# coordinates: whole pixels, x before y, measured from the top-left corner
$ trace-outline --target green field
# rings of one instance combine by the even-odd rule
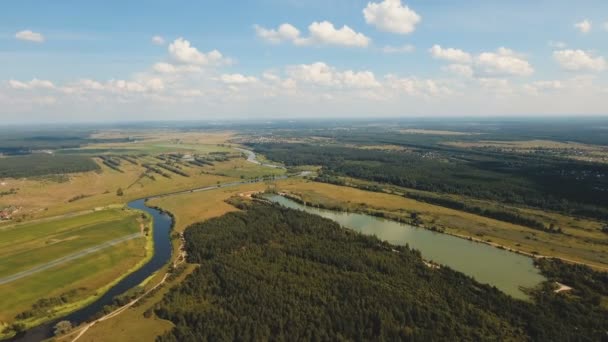
[[[4,322],[14,322],[18,314],[28,313],[18,320],[29,324],[44,319],[48,319],[59,312],[71,310],[101,294],[107,286],[126,274],[143,260],[150,253],[146,249],[146,240],[142,238],[134,238],[49,268],[0,285],[0,325]],[[27,223],[5,227],[0,230],[0,278],[16,274],[95,246],[114,239],[141,232],[140,224],[149,225],[148,219],[143,219],[140,213],[132,210],[110,209],[71,217]],[[63,297],[62,302],[55,302],[51,305],[41,305],[40,299],[52,301]]]
[[[48,226],[55,226],[57,222],[51,222],[44,224],[32,224],[11,229],[6,232],[0,233],[0,238],[4,241],[15,241],[8,246],[3,246],[0,255],[0,277],[10,275],[28,269],[32,267],[84,249],[98,245],[104,242],[138,232],[139,228],[133,215],[124,215],[118,210],[110,210],[109,213],[86,215],[65,220],[65,227],[71,227],[71,229],[56,231],[49,231],[45,234],[39,230],[48,230]],[[27,235],[30,229],[42,233],[25,241],[21,236],[13,237],[20,229]],[[109,214],[114,214],[113,218],[109,220],[99,220]],[[87,222],[92,219],[98,219],[93,222]]]

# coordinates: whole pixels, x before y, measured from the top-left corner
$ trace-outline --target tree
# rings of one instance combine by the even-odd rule
[[[116,192],[116,195],[119,196],[123,196],[124,194],[122,188],[118,188]]]
[[[70,321],[65,320],[57,323],[54,327],[54,335],[56,336],[65,334],[68,332],[72,329],[72,325]]]

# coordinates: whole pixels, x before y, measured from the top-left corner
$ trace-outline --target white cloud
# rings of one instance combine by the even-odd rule
[[[303,64],[290,67],[286,70],[289,77],[295,80],[318,85],[327,86],[353,88],[372,88],[379,87],[380,83],[376,79],[372,71],[354,71],[350,70],[344,71],[339,71],[323,62],[318,62],[311,64]]]
[[[275,74],[271,72],[264,72],[262,76],[265,80],[272,82],[276,82],[280,81],[280,77]]]
[[[548,81],[538,81],[523,85],[523,89],[528,93],[534,95],[538,95],[544,92],[559,90],[563,89],[564,85],[562,81],[558,80],[552,80]]]
[[[495,52],[484,52],[477,56],[475,61],[478,71],[489,76],[528,76],[532,74],[534,70],[527,60],[525,60],[522,56],[507,48],[501,47]]]
[[[514,76],[529,76],[535,71],[523,55],[517,53],[512,50],[502,47],[498,48],[495,52],[483,52],[475,56],[463,50],[452,48],[443,48],[438,45],[434,45],[429,51],[434,58],[448,61],[456,63],[443,68],[444,70],[468,77],[474,76],[479,77]]]
[[[251,83],[254,83],[258,81],[256,77],[249,76],[245,76],[241,74],[236,73],[234,74],[225,74],[221,75],[219,79],[224,83],[227,84],[239,85]]]
[[[431,79],[421,79],[414,77],[401,78],[394,75],[390,74],[385,77],[385,81],[388,87],[410,96],[433,97],[452,94],[452,91],[446,85],[441,82]]]
[[[45,41],[45,37],[40,33],[34,32],[30,30],[22,30],[24,31],[20,31],[15,34],[15,38],[19,40],[28,41],[39,43],[43,42]]]
[[[152,43],[156,45],[163,45],[165,44],[165,40],[162,36],[156,35],[152,37]]]
[[[300,31],[289,23],[285,23],[280,25],[277,29],[267,29],[262,27],[258,25],[254,25],[257,36],[269,42],[274,43],[279,43],[285,41],[294,41],[300,37]]]
[[[55,85],[51,81],[45,80],[40,80],[35,78],[27,82],[23,82],[15,80],[9,80],[7,85],[13,89],[21,89],[25,90],[36,89],[54,89]]]
[[[189,41],[182,38],[178,38],[168,46],[168,50],[171,56],[175,61],[183,64],[196,65],[204,65],[202,66],[213,65],[228,64],[231,62],[224,57],[218,50],[213,50],[207,53],[203,53],[191,45]]]
[[[363,11],[364,17],[367,23],[374,26],[383,31],[401,34],[408,34],[414,31],[417,24],[421,21],[421,17],[407,6],[403,5],[400,0],[384,0],[383,2],[377,3],[369,2]]]
[[[433,57],[437,59],[441,59],[453,62],[462,63],[464,64],[469,63],[473,60],[470,54],[464,51],[459,49],[449,48],[445,49],[438,45],[433,45],[429,51]]]
[[[345,25],[338,30],[331,22],[324,21],[322,22],[314,22],[308,27],[309,33],[309,37],[302,37],[299,30],[290,24],[282,24],[276,29],[269,29],[256,25],[254,26],[257,36],[271,43],[277,44],[286,41],[292,42],[293,44],[301,46],[310,45],[334,45],[354,47],[366,47],[370,44],[371,39],[362,34],[357,32]]]
[[[357,33],[349,27],[345,25],[341,29],[336,29],[332,23],[327,21],[322,22],[313,22],[309,27],[310,37],[298,40],[295,40],[296,44],[306,45],[311,44],[320,44],[337,45],[361,47],[367,47],[372,40],[361,33]]]
[[[604,23],[604,30],[607,31],[608,31],[608,21]]]
[[[463,77],[469,78],[473,77],[474,73],[474,72],[473,68],[469,65],[465,64],[451,64],[442,68],[444,70]]]
[[[153,65],[153,69],[155,72],[163,74],[187,73],[193,73],[200,72],[201,68],[196,65],[175,65],[168,63],[163,62],[159,62]]]
[[[590,32],[592,28],[592,23],[588,20],[586,19],[582,21],[575,24],[574,25],[575,28],[580,32],[584,34],[586,34]]]
[[[558,51],[554,51],[553,56],[554,58],[564,70],[573,71],[601,71],[606,70],[607,64],[604,58],[600,56],[595,57],[590,53],[580,50],[560,50]]]
[[[382,51],[385,53],[389,54],[394,53],[410,53],[415,51],[415,47],[414,45],[406,44],[407,45],[397,46],[387,46],[383,47]]]

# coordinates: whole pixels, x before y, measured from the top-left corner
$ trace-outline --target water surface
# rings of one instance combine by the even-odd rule
[[[529,298],[520,288],[531,288],[546,280],[534,265],[531,258],[484,244],[400,223],[364,214],[349,213],[315,208],[303,205],[279,195],[269,195],[268,199],[289,208],[298,209],[330,219],[346,227],[365,234],[371,235],[395,245],[407,245],[420,251],[424,258],[444,265],[475,278],[479,282],[489,284],[518,299],[525,299]]]

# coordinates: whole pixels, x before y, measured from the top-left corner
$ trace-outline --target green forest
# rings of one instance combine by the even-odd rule
[[[407,247],[392,246],[373,237],[365,236],[340,227],[337,223],[311,214],[264,203],[240,204],[242,211],[230,213],[189,227],[185,232],[188,262],[201,264],[186,280],[169,292],[154,311],[159,317],[173,322],[176,326],[157,341],[182,341],[271,340],[278,341],[311,340],[344,341],[348,340],[475,341],[515,340],[520,341],[599,341],[607,337],[608,313],[599,303],[608,293],[605,285],[606,277],[585,267],[576,267],[545,260],[539,265],[551,281],[573,278],[578,279],[577,287],[585,289],[568,295],[554,293],[550,282],[531,292],[532,302],[516,300],[487,285],[483,285],[464,275],[445,267],[439,269],[428,267],[421,258],[420,253]]]
[[[454,149],[426,148],[402,151],[370,150],[337,145],[321,145],[289,143],[272,143],[268,144],[251,144],[252,148],[272,160],[283,162],[288,166],[319,165],[323,168],[318,180],[328,182],[339,182],[338,176],[352,177],[432,192],[456,194],[506,203],[524,205],[602,219],[608,219],[608,198],[605,194],[608,189],[608,165],[552,158],[544,156],[483,152]]]
[[[41,176],[53,174],[59,174],[83,172],[101,169],[91,158],[83,156],[71,155],[53,155],[45,154],[32,154],[21,156],[15,156],[0,158],[0,178],[6,177],[15,178]]]

